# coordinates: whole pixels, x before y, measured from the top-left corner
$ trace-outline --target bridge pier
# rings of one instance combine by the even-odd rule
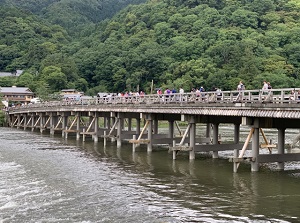
[[[93,138],[95,143],[98,143],[98,137],[99,123],[99,114],[97,113],[95,113],[94,119],[95,117],[94,126],[94,133]]]
[[[152,134],[153,126],[153,119],[151,115],[148,115],[147,120],[149,122],[148,127],[148,139],[149,141],[147,145],[147,152],[152,152],[152,142],[153,144],[152,140],[153,132]]]
[[[44,119],[45,118],[41,112],[39,115],[40,120],[39,121],[40,134],[41,133],[43,133],[43,129]]]
[[[195,158],[195,146],[196,130],[196,125],[195,116],[190,116],[189,125],[190,123],[189,138],[189,146],[191,149],[189,152],[189,158],[190,160],[194,160]]]
[[[23,129],[26,130],[27,126],[27,121],[28,117],[26,113],[24,116],[24,124]]]
[[[122,130],[124,125],[124,121],[123,114],[119,113],[118,114],[118,118],[117,116],[118,121],[117,128],[117,148],[121,148],[122,142]]]
[[[17,117],[17,129],[21,128],[20,127],[21,117],[19,114]]]
[[[211,137],[211,123],[206,123],[206,137],[209,138]]]
[[[67,138],[67,133],[64,132],[64,131],[67,127],[68,120],[68,116],[66,116],[63,112],[62,117],[62,129],[61,133],[62,131],[62,136],[63,138]]]
[[[285,141],[285,128],[278,128],[278,146],[277,144],[278,154],[279,154],[283,155],[284,153]],[[281,162],[277,162],[278,168],[278,170],[284,170],[284,163],[283,161]]]
[[[140,128],[140,124],[141,120],[140,118],[136,118],[136,135],[140,135],[140,130],[141,132]]]
[[[219,144],[219,123],[214,123],[213,126],[213,138],[212,142],[214,145]],[[219,158],[218,151],[213,151],[212,154],[212,158]]]
[[[240,140],[240,124],[234,124],[234,144],[238,144]],[[239,149],[234,149],[234,155],[233,153],[234,158],[238,158],[239,156]],[[233,172],[236,173],[238,168],[238,163],[234,162],[233,165]]]
[[[127,122],[128,120],[128,125],[127,123],[128,127],[127,125],[127,131],[131,131],[132,129],[132,119],[130,118],[128,118]]]
[[[168,121],[169,126],[168,124],[169,129],[168,127],[169,131],[168,132],[168,136],[171,140],[171,143],[169,143],[169,146],[173,146],[172,145],[174,138],[174,120],[169,120],[171,121]]]
[[[153,131],[152,129],[153,134],[158,134],[158,120],[159,119],[155,118],[153,120]]]
[[[254,130],[252,138],[252,154],[251,171],[253,172],[257,172],[259,169],[259,163],[257,158],[259,154],[259,128],[254,128]]]
[[[112,123],[115,123],[116,121],[116,117],[114,117],[112,116],[111,119]],[[117,140],[113,137],[111,137],[111,142],[115,142]],[[113,128],[110,130],[113,130],[117,128],[114,126],[110,128]],[[111,114],[112,115],[112,112]]]
[[[75,116],[76,118],[76,140],[80,140],[80,121],[81,117],[79,112],[77,112]],[[72,126],[69,127],[72,128]]]
[[[55,115],[54,117],[52,112],[50,115],[50,135],[53,136],[55,132],[54,127],[54,126],[57,121],[56,119],[55,121]]]
[[[31,126],[31,130],[33,133],[34,129],[34,125],[36,117],[36,116],[32,114]]]

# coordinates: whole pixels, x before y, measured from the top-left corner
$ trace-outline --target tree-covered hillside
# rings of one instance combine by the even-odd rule
[[[66,32],[62,27],[55,25],[51,25],[45,21],[41,21],[35,16],[27,12],[18,10],[14,8],[10,8],[0,8],[0,58],[1,56],[0,65],[0,70],[11,71],[18,69],[26,69],[30,68],[36,70],[40,69],[40,63],[49,54],[61,51],[62,47],[70,43],[70,38]]]
[[[145,89],[149,86],[152,78],[158,87],[175,87],[184,86],[185,90],[204,85],[208,89],[216,86],[226,90],[235,88],[240,79],[244,81],[248,88],[260,88],[264,79],[271,81],[274,87],[285,87],[300,86],[299,78],[300,52],[300,13],[298,1],[278,0],[222,0],[192,0],[188,1],[172,0],[157,1],[153,0],[146,4],[129,7],[117,15],[103,27],[99,28],[97,34],[89,38],[89,45],[84,46],[73,56],[77,64],[82,64],[79,68],[81,75],[96,86],[101,85],[112,91],[119,91],[125,89],[133,89],[138,85]]]
[[[87,29],[91,28],[96,23],[108,18],[110,18],[123,8],[130,4],[137,4],[147,1],[145,0],[4,0],[5,4],[27,10],[54,24],[60,25],[66,29],[71,35],[80,36],[85,34]]]
[[[64,88],[77,88],[93,95],[98,91],[109,91],[118,92],[128,90],[136,90],[137,86],[148,93],[152,79],[157,87],[170,88],[182,86],[187,90],[203,85],[207,90],[217,86],[225,90],[236,89],[239,80],[243,80],[247,89],[261,88],[263,80],[270,81],[274,88],[300,86],[300,5],[298,0],[149,0],[146,4],[130,5],[115,15],[112,19],[99,22],[89,19],[83,22],[87,31],[76,34],[80,39],[69,38],[66,31],[60,26],[52,26],[47,23],[54,21],[46,16],[57,3],[66,3],[68,1],[53,1],[46,7],[47,11],[44,16],[48,21],[39,20],[30,13],[13,9],[1,8],[1,41],[0,46],[1,70],[26,69],[26,73],[20,77],[16,84],[23,85],[31,83],[33,90],[37,90],[39,85],[44,87],[37,91],[45,92],[45,88],[52,92]],[[66,21],[72,17],[62,15],[54,18]],[[81,15],[90,15],[82,4]],[[12,84],[0,80],[2,86]],[[58,8],[53,14],[59,15]],[[33,1],[18,1],[23,3]]]
[[[7,77],[0,78],[0,86],[9,86],[16,85],[29,87],[35,91],[39,88],[50,88],[48,92],[58,91],[62,88],[66,87],[68,82],[72,86],[80,80],[76,70],[76,65],[63,51],[64,47],[70,44],[71,39],[63,28],[57,25],[52,25],[40,19],[28,12],[8,7],[2,8],[1,6],[0,11],[0,71],[7,71],[12,72],[18,69],[22,69],[27,71],[25,74],[20,76],[18,80]],[[47,71],[52,68],[51,72]]]

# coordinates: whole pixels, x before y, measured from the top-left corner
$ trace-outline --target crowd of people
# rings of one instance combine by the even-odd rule
[[[174,88],[170,89],[171,88],[167,88],[164,90],[160,89],[162,88],[157,88],[156,90],[156,94],[161,95],[179,94],[183,94],[186,92],[185,91],[181,86],[178,90]],[[140,96],[144,96],[146,92],[142,91],[133,91],[135,92],[129,91],[124,91],[126,92],[121,92],[114,94],[108,94],[107,97],[115,96],[122,97]],[[195,95],[200,96],[204,96],[205,94],[205,88],[202,86],[198,88],[192,88],[190,91],[190,93],[195,93]],[[264,92],[268,92],[269,89],[272,89],[270,82],[265,81],[264,80],[262,89]],[[240,81],[237,87],[237,91],[241,91],[246,89],[244,84],[243,81]],[[221,89],[217,87],[213,87],[210,91],[215,91],[217,92],[216,96],[220,96],[222,95],[222,91]]]
[[[211,95],[215,96],[217,100],[221,100],[223,94],[221,89],[217,87],[214,87],[207,92],[206,92],[204,87],[202,86],[198,88],[193,88],[189,91],[187,93],[192,93],[196,96],[202,99],[204,99]],[[162,95],[159,97],[164,98],[173,98],[168,96],[169,95],[180,95],[186,93],[183,87],[180,87],[178,90],[174,88],[168,88],[168,87],[164,90],[163,91],[161,87],[156,89],[156,94],[158,95]],[[118,96],[119,97],[129,98],[132,97],[142,97],[146,94],[145,93],[144,91],[124,91],[126,92],[114,93],[110,93],[105,96],[106,100],[107,99]],[[263,94],[268,95],[263,97],[265,99],[270,95],[273,93],[269,90],[272,89],[271,83],[267,81],[263,81],[263,84],[261,89]],[[243,82],[244,81],[240,81],[237,86],[237,91],[241,93],[237,93],[237,100],[241,97],[242,100],[243,92],[246,88]],[[295,96],[295,92],[291,92],[291,98],[292,100]],[[300,98],[300,91],[296,93],[299,95],[299,100]],[[215,92],[213,91],[217,92],[215,94],[211,94],[211,92]]]

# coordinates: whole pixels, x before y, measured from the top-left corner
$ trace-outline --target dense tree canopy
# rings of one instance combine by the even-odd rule
[[[295,0],[188,0],[150,0],[143,4],[127,6],[109,20],[96,16],[100,7],[109,6],[111,16],[116,9],[114,4],[103,1],[46,1],[26,1],[6,0],[6,6],[0,8],[0,49],[0,71],[9,71],[23,69],[27,71],[16,81],[0,80],[2,86],[17,83],[21,85],[30,85],[33,90],[40,90],[46,86],[50,93],[66,88],[76,88],[91,94],[101,91],[119,92],[139,89],[149,92],[152,80],[156,87],[170,88],[183,86],[187,90],[203,86],[208,90],[218,86],[224,90],[234,90],[239,80],[243,80],[247,89],[260,88],[263,80],[271,81],[273,88],[300,87],[300,3]],[[7,6],[8,2],[12,5],[20,5],[30,11],[26,11]],[[125,4],[145,2],[144,1],[129,1]],[[62,6],[66,9],[66,14],[62,13]]]
[[[141,3],[147,0],[58,0],[3,0],[7,5],[14,6],[27,10],[37,15],[51,23],[60,25],[66,29],[70,34],[77,35],[81,35],[81,32],[88,31],[88,29],[93,29],[94,24],[103,20],[111,17],[117,12],[129,4],[136,4]]]

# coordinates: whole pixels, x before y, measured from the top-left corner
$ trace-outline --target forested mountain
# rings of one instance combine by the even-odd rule
[[[145,0],[4,0],[5,4],[27,10],[35,14],[44,19],[46,19],[53,24],[61,25],[63,27],[72,35],[76,35],[78,36],[82,35],[81,32],[90,28],[96,23],[108,18],[110,18],[123,8],[130,4],[137,4],[147,1]]]
[[[83,22],[91,30],[80,34],[81,38],[72,39],[62,27],[49,25],[53,20],[48,17],[49,10],[44,15],[45,20],[39,20],[31,14],[22,11],[2,9],[0,17],[1,26],[10,32],[0,30],[1,35],[0,44],[1,70],[26,69],[28,72],[20,77],[16,84],[27,84],[26,80],[31,79],[31,89],[40,91],[35,83],[43,84],[45,90],[49,86],[49,91],[57,91],[62,88],[73,87],[94,95],[97,91],[110,91],[117,92],[139,88],[149,93],[150,84],[153,79],[156,87],[170,88],[182,86],[186,90],[203,85],[207,90],[215,86],[227,90],[236,89],[239,80],[243,80],[247,89],[260,88],[263,80],[270,81],[274,88],[300,86],[300,2],[296,0],[150,0],[146,3],[137,5],[130,5],[115,15],[112,19],[99,22],[86,16],[87,20]],[[48,35],[41,34],[34,28],[33,24],[50,29]],[[52,3],[42,7],[49,9],[59,2],[68,2],[67,1],[47,1]],[[82,4],[81,15],[92,15],[85,10],[87,6]],[[22,32],[24,28],[30,29],[26,33]],[[40,1],[18,1],[14,2],[36,2]],[[0,80],[0,85],[8,84]],[[59,10],[54,10],[59,16]],[[62,19],[62,16],[52,18]],[[59,36],[62,41],[56,41]],[[4,64],[1,58],[6,58]],[[95,2],[91,0],[82,2]],[[35,57],[39,58],[31,62]],[[23,41],[16,41],[15,38]]]
[[[105,27],[100,27],[97,33],[89,38],[89,45],[81,47],[79,51],[74,55],[74,59],[79,65],[80,74],[87,80],[97,86],[101,85],[113,91],[136,88],[137,84],[146,90],[153,79],[157,87],[176,87],[183,86],[186,90],[203,85],[208,89],[215,86],[228,90],[235,89],[239,80],[243,80],[248,88],[260,88],[264,79],[271,81],[274,88],[300,86],[299,77],[300,53],[300,6],[298,1],[278,0],[189,0],[169,0],[157,1],[153,0],[145,4],[128,7],[109,21]]]

